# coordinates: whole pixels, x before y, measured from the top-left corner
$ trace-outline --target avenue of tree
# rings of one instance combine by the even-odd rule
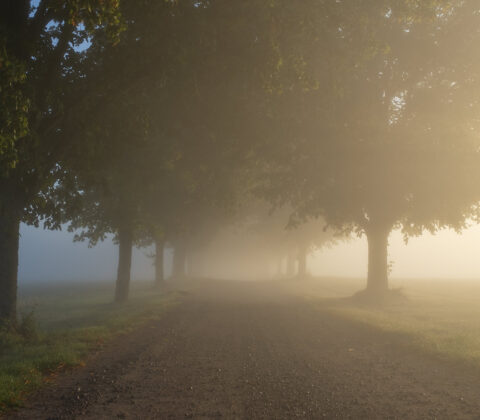
[[[195,258],[218,234],[234,227],[249,228],[268,251],[261,255],[293,276],[296,263],[299,277],[307,276],[307,255],[311,250],[350,235],[366,235],[369,249],[366,294],[378,299],[388,291],[388,236],[393,229],[401,229],[406,237],[447,227],[462,230],[469,220],[477,220],[480,197],[480,89],[480,4],[474,0],[290,0],[225,2],[218,0],[64,0],[3,0],[0,9],[0,318],[15,323],[19,226],[21,222],[56,229],[67,223],[77,240],[87,240],[92,245],[112,234],[120,247],[115,300],[121,302],[128,298],[133,247],[155,244],[156,285],[164,283],[164,247],[174,248],[173,277],[192,275]]]

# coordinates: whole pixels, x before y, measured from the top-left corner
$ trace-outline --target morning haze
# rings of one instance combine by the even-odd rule
[[[345,418],[364,419],[475,419],[480,415],[480,263],[477,256],[480,243],[480,9],[479,0],[64,0],[1,0],[0,5],[0,416],[15,419],[65,418],[94,419],[234,418],[239,419]]]
[[[72,243],[72,234],[65,232],[45,232],[41,229],[24,227],[21,237],[19,275],[19,284],[29,284],[33,282],[62,281],[69,282],[90,279],[94,276],[100,280],[111,281],[115,276],[115,261],[118,251],[115,245],[109,241],[94,248],[89,248],[84,244]],[[393,279],[415,278],[436,279],[471,279],[480,282],[480,269],[476,245],[480,243],[480,230],[477,226],[469,228],[460,234],[450,230],[442,231],[435,235],[424,234],[406,244],[400,232],[394,232],[390,239],[390,260],[394,263],[391,275]],[[309,257],[310,273],[317,276],[350,277],[359,278],[366,272],[366,257],[368,250],[365,239],[353,238],[347,242],[318,251],[313,252]],[[133,280],[146,280],[153,277],[154,267],[151,257],[152,249],[139,249],[135,253],[132,275]]]

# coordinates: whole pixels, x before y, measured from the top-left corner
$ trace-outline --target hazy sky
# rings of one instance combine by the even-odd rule
[[[117,249],[110,240],[90,250],[85,243],[72,243],[72,234],[65,232],[53,232],[22,226],[21,235],[19,278],[20,282],[44,281],[48,280],[61,281],[92,279],[106,280],[115,278],[117,259]],[[400,232],[393,233],[390,239],[390,259],[393,263],[392,277],[400,278],[415,277],[442,278],[480,278],[480,226],[474,226],[459,236],[454,231],[443,231],[434,236],[428,235],[413,239],[405,246]],[[361,277],[366,276],[367,254],[366,240],[362,238],[323,251],[310,258],[310,266],[313,274]],[[134,279],[153,279],[153,271],[152,260],[147,257],[149,250],[137,250],[134,255],[133,274]]]
[[[421,277],[432,278],[480,278],[480,226],[476,225],[467,230],[461,236],[450,230],[444,230],[435,235],[425,234],[420,237],[410,239],[407,246],[400,232],[395,232],[390,236],[389,259],[393,264],[392,277],[401,278]],[[311,260],[312,272],[320,274],[358,277],[359,272],[366,275],[367,253],[367,241],[363,238],[317,253]]]
[[[73,234],[63,231],[46,231],[22,225],[21,230],[19,264],[19,282],[48,281],[71,281],[89,279],[109,280],[115,278],[117,266],[117,248],[110,239],[89,249],[86,243],[73,243]],[[135,250],[133,262],[133,279],[143,279],[154,278],[152,260],[146,256],[151,250]]]

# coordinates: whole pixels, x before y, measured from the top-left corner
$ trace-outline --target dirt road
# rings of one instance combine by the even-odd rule
[[[87,366],[65,375],[56,383],[45,388],[32,398],[27,407],[9,418],[36,419],[177,419],[184,418],[207,419],[215,418],[242,419],[342,418],[363,419],[480,419],[480,377],[477,373],[436,360],[409,348],[406,338],[383,333],[371,328],[340,319],[314,308],[300,298],[279,291],[274,283],[206,283],[189,291],[181,303],[164,316],[162,320],[118,339],[88,362]]]

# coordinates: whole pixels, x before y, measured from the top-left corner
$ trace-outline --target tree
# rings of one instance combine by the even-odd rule
[[[286,260],[285,275],[290,278],[296,277],[300,278],[304,278],[308,276],[308,268],[307,259],[309,254],[315,249],[319,250],[328,245],[334,243],[334,237],[330,232],[326,232],[326,224],[322,219],[308,220],[301,220],[290,207],[284,207],[275,209],[269,208],[265,202],[263,211],[258,211],[254,216],[256,221],[250,225],[250,230],[265,243],[265,247],[271,250],[274,258],[278,260],[278,267],[280,268],[284,259]],[[281,275],[281,269],[278,269],[277,275]]]
[[[297,277],[301,279],[308,277],[309,273],[308,268],[308,257],[311,252],[315,250],[320,250],[326,246],[330,246],[335,243],[337,239],[331,232],[327,231],[327,226],[325,221],[321,218],[310,220],[298,220],[296,215],[294,214],[289,216],[288,234],[290,241],[294,246],[298,266],[297,273]]]
[[[78,141],[78,153],[63,165],[68,179],[63,184],[65,190],[77,195],[78,200],[68,199],[64,218],[72,220],[71,229],[84,228],[78,239],[90,239],[92,244],[109,233],[115,233],[120,244],[120,255],[118,285],[128,284],[132,241],[145,239],[155,241],[160,251],[165,240],[176,246],[174,270],[181,277],[185,264],[187,240],[201,223],[204,212],[229,202],[229,183],[243,158],[246,133],[243,123],[252,112],[254,87],[261,83],[254,75],[259,54],[254,35],[242,36],[251,25],[251,9],[239,17],[219,2],[165,2],[147,1],[138,6],[126,3],[122,7],[122,13],[128,23],[119,44],[114,46],[105,43],[103,31],[98,32],[84,62],[83,89],[92,93],[84,103],[79,118],[69,122],[69,130]],[[157,258],[159,280],[161,259]],[[241,21],[240,29],[231,23]],[[92,148],[83,147],[85,140]],[[122,300],[126,298],[126,292],[121,292]]]
[[[148,182],[150,168],[147,164],[154,157],[160,158],[158,151],[161,146],[152,135],[151,125],[153,104],[151,96],[147,94],[148,84],[132,82],[132,77],[144,62],[131,62],[132,55],[142,48],[138,41],[137,26],[131,23],[133,18],[128,8],[121,11],[130,24],[124,32],[118,45],[112,45],[106,42],[103,31],[98,31],[93,39],[94,44],[87,52],[81,72],[77,77],[77,88],[91,93],[80,106],[77,114],[65,121],[65,131],[75,139],[75,150],[62,162],[63,180],[56,190],[62,198],[61,205],[64,221],[70,221],[70,231],[81,231],[76,235],[75,240],[88,240],[91,247],[112,233],[119,246],[117,279],[115,293],[115,302],[124,302],[128,299],[131,271],[132,249],[142,223],[139,212],[140,203],[150,186]]]
[[[96,28],[103,27],[112,39],[121,29],[117,0],[88,0],[57,2],[41,0],[35,8],[32,1],[25,0],[4,0],[0,5],[0,86],[2,90],[0,116],[0,177],[0,290],[0,319],[16,322],[16,302],[19,226],[20,222],[38,224],[41,216],[48,216],[46,227],[55,227],[58,221],[48,200],[48,189],[54,183],[56,165],[59,159],[68,149],[68,141],[60,140],[57,123],[74,105],[63,102],[63,93],[71,66],[75,66],[77,54],[74,49]]]
[[[366,235],[369,247],[367,292],[382,296],[388,289],[387,247],[389,234],[393,228],[401,228],[407,238],[426,229],[432,232],[447,225],[460,230],[469,218],[477,215],[479,177],[477,124],[473,116],[478,110],[478,99],[468,93],[478,83],[477,72],[470,72],[474,66],[474,37],[462,38],[456,36],[460,21],[478,22],[478,7],[472,2],[457,2],[453,5],[442,2],[420,2],[384,1],[383,6],[369,11],[366,2],[355,2],[358,8],[357,23],[346,19],[335,23],[338,50],[320,49],[315,53],[329,63],[352,63],[350,71],[336,72],[334,83],[322,73],[317,78],[319,89],[291,92],[303,113],[294,115],[289,121],[296,118],[302,127],[286,140],[291,155],[275,162],[281,181],[288,180],[283,190],[272,181],[270,189],[274,196],[286,196],[300,215],[316,217],[320,215],[339,233]],[[285,115],[286,106],[280,100],[279,115]],[[461,45],[462,54],[453,52],[453,45]],[[324,109],[326,96],[329,109]],[[327,91],[333,85],[339,88]]]

